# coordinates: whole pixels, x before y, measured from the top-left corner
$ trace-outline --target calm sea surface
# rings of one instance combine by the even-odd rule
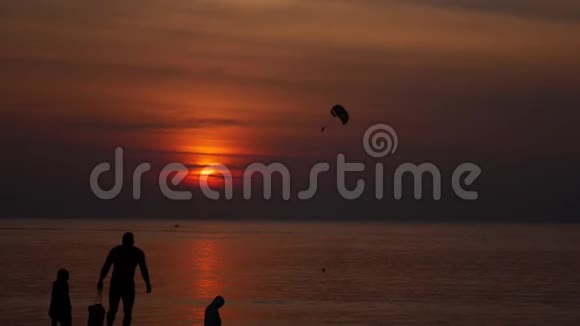
[[[60,267],[69,268],[74,325],[86,325],[87,306],[94,302],[99,271],[109,249],[119,243],[123,232],[129,230],[135,233],[136,245],[145,251],[152,277],[153,293],[147,295],[139,272],[137,278],[138,293],[134,314],[134,325],[201,325],[204,307],[219,293],[227,299],[221,313],[225,325],[526,325],[580,325],[580,226],[562,225],[374,224],[227,222],[122,221],[3,221],[0,225],[0,325],[49,325],[47,314],[51,283]]]

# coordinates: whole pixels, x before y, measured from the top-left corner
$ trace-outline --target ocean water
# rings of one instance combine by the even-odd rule
[[[204,307],[218,294],[226,297],[226,305],[220,310],[225,325],[526,325],[580,325],[580,225],[536,225],[341,223],[306,223],[150,221],[2,221],[0,229],[0,325],[46,325],[51,283],[60,267],[69,268],[74,325],[86,325],[87,306],[95,302],[98,274],[109,249],[119,243],[124,231],[134,231],[137,245],[145,251],[152,279],[153,293],[148,295],[137,271],[137,296],[134,313],[134,325],[202,325]]]

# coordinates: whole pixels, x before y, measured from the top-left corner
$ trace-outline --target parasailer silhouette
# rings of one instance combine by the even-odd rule
[[[332,107],[330,111],[332,118],[330,119],[338,118],[344,126],[348,123],[349,119],[349,114],[345,108],[341,105],[336,104]],[[327,127],[325,126],[324,125],[321,129],[321,133],[325,131]]]

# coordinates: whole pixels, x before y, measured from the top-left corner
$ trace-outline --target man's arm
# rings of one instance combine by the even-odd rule
[[[149,273],[145,259],[145,255],[142,251],[139,257],[139,265],[142,276],[146,284],[147,289],[147,293],[151,293],[151,285],[149,275]]]
[[[106,277],[113,263],[114,249],[110,251],[102,268],[101,271],[97,287],[99,291],[102,291],[103,287],[103,281]]]

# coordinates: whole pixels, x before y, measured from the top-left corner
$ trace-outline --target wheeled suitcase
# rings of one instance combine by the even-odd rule
[[[101,303],[101,294],[99,293],[96,300],[97,303],[88,307],[89,315],[88,322],[88,326],[102,326],[104,325],[105,317],[105,310]]]

